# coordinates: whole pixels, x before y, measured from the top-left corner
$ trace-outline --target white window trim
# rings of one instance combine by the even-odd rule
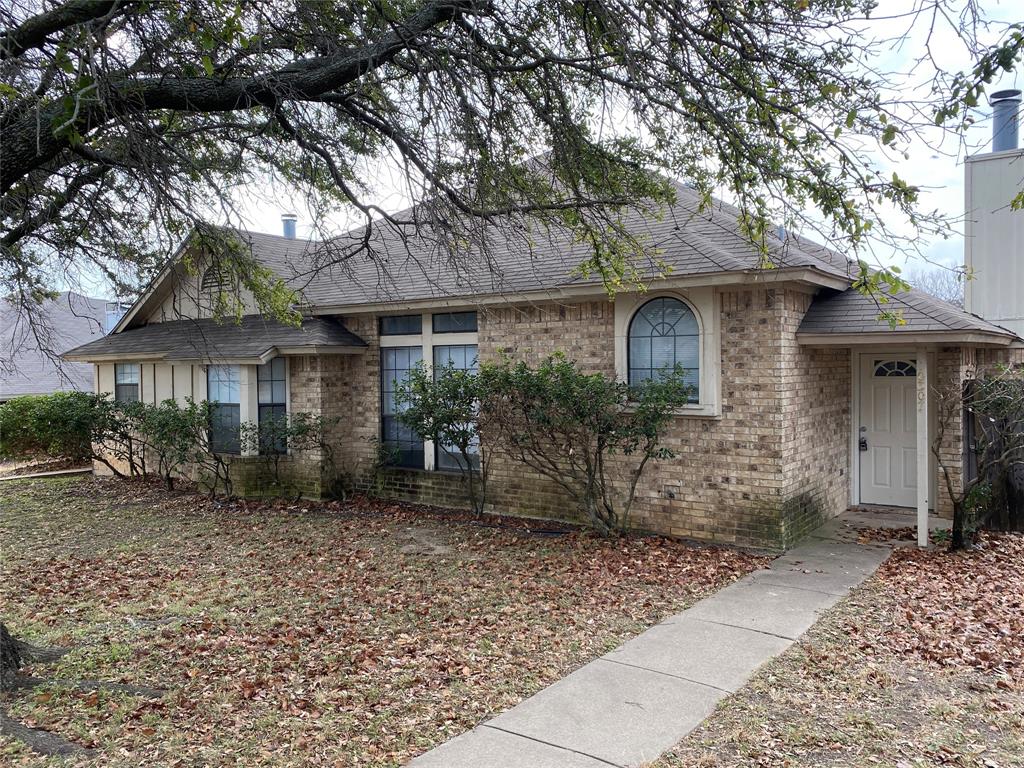
[[[432,372],[433,371],[434,346],[469,345],[479,345],[479,332],[468,332],[434,333],[432,318],[434,311],[422,313],[422,334],[382,335],[378,334],[379,347],[420,347],[424,365]],[[436,471],[436,452],[433,440],[424,440],[424,470],[429,471]],[[378,417],[378,431],[380,428],[380,421]],[[378,363],[378,377],[380,376]]]
[[[628,382],[628,335],[630,323],[636,312],[649,301],[661,297],[670,297],[683,302],[692,310],[697,321],[699,332],[698,338],[700,367],[699,376],[699,402],[679,407],[675,413],[680,416],[707,417],[721,417],[721,344],[719,298],[715,288],[708,286],[679,291],[667,290],[620,294],[614,299],[615,366],[616,376],[620,382]]]

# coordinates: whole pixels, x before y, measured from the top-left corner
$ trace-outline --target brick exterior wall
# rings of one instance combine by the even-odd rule
[[[813,297],[804,292],[786,291],[782,307],[783,339],[780,404],[786,427],[782,451],[785,482],[783,489],[783,533],[787,545],[799,539],[829,517],[845,509],[849,500],[849,465],[850,405],[852,390],[851,354],[847,348],[815,349],[800,346],[796,341],[795,333]]]
[[[776,549],[789,545],[815,524],[846,509],[849,430],[850,364],[848,350],[810,350],[796,344],[795,331],[811,297],[798,290],[775,287],[720,290],[722,415],[716,418],[687,416],[677,418],[665,440],[679,455],[674,460],[651,462],[638,490],[631,523],[637,528],[681,537]],[[292,409],[342,416],[334,452],[339,468],[354,486],[397,498],[454,506],[466,505],[459,474],[387,468],[374,474],[374,439],[378,432],[380,393],[376,320],[371,316],[346,317],[346,325],[371,345],[367,353],[336,358],[292,358]],[[607,300],[480,309],[478,341],[481,360],[494,360],[502,354],[533,363],[561,350],[587,370],[614,375],[614,305]],[[501,456],[493,460],[489,488],[490,508],[499,513],[574,519],[574,506],[554,483]],[[812,443],[805,438],[810,429],[818,438]],[[304,457],[314,467],[318,456]]]

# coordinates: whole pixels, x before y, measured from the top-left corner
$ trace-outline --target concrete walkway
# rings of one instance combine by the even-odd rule
[[[772,562],[768,568],[754,572],[571,674],[497,717],[411,761],[411,768],[589,768],[638,766],[653,760],[682,739],[714,710],[719,700],[742,687],[757,668],[786,649],[812,625],[819,616],[872,574],[893,549],[890,544],[858,544],[857,527],[905,527],[914,525],[914,516],[857,510],[826,523],[799,546]]]

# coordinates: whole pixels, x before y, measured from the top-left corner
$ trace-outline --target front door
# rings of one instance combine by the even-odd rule
[[[863,355],[861,359],[861,391],[859,441],[861,503],[914,507],[917,501],[916,398],[916,361],[912,358],[877,355]]]

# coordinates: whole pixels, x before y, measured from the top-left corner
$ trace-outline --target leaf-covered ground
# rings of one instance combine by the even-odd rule
[[[789,768],[829,766],[971,766],[1005,768],[1024,766],[1024,535],[983,536],[980,550],[952,555],[942,551],[897,550],[873,578],[819,622],[800,643],[762,668],[749,685],[730,698],[669,756],[654,764],[659,768],[747,766]]]
[[[60,661],[28,669],[32,675],[62,682],[4,695],[2,706],[23,723],[48,729],[96,751],[90,764],[121,766],[396,765],[500,711],[647,627],[763,563],[763,559],[724,549],[697,548],[659,539],[600,540],[584,533],[541,534],[516,525],[500,528],[410,507],[372,503],[313,505],[213,504],[195,495],[88,477],[8,482],[0,486],[0,615],[16,635],[39,645],[73,647]],[[86,678],[165,689],[160,700],[106,689],[89,692],[71,686]],[[0,736],[0,764],[40,766],[59,759],[37,757],[9,736]]]

